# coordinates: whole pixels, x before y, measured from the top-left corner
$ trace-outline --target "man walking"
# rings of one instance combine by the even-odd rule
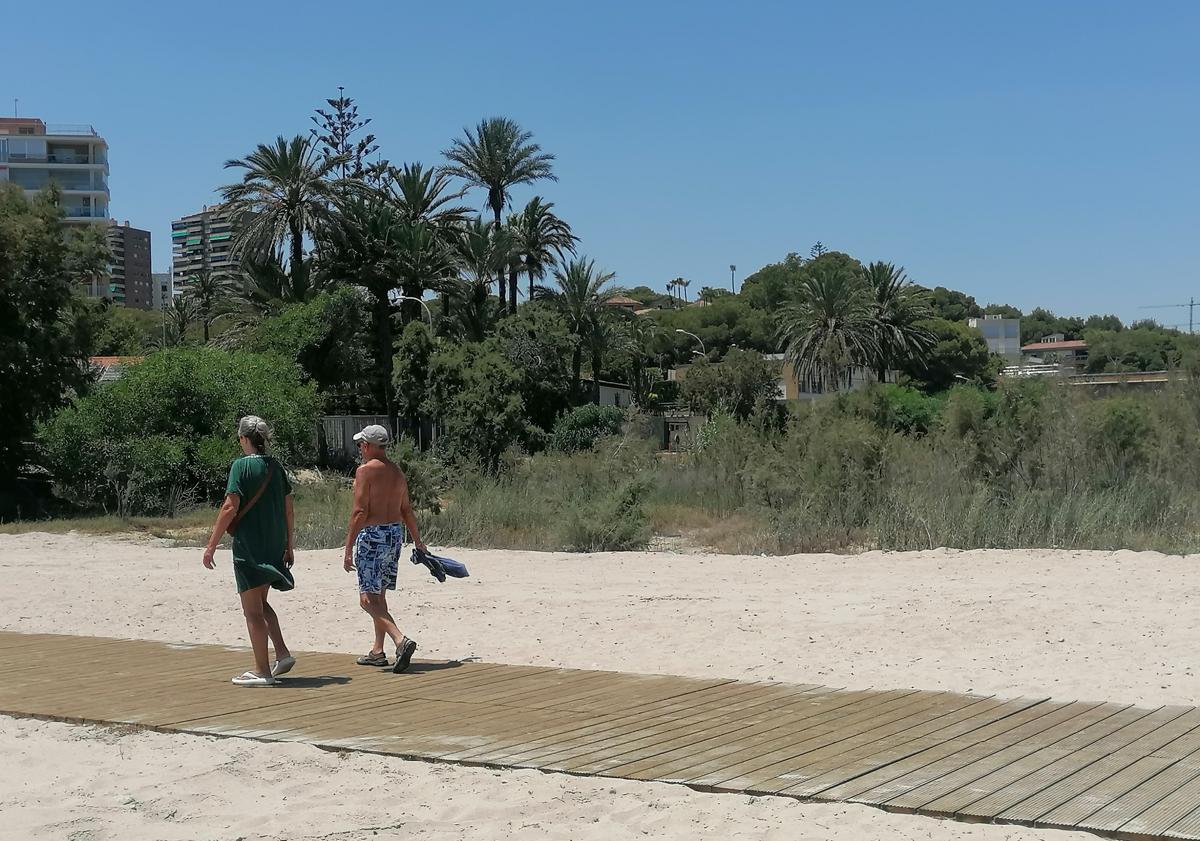
[[[387,457],[386,448],[391,442],[391,435],[384,426],[370,425],[355,435],[362,461],[355,474],[352,512],[345,546],[344,567],[347,572],[357,568],[361,607],[372,617],[375,637],[371,651],[357,660],[360,665],[385,666],[389,663],[384,652],[385,634],[397,646],[393,673],[403,672],[409,665],[418,644],[401,633],[388,609],[385,591],[396,588],[399,557],[404,544],[406,527],[418,549],[427,550],[420,538],[408,491],[407,481],[401,469]]]

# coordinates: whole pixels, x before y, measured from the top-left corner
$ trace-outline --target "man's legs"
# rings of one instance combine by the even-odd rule
[[[383,651],[385,635],[391,638],[392,642],[397,645],[404,636],[398,628],[387,607],[386,596],[383,592],[377,593],[362,592],[360,596],[360,605],[372,618],[375,631],[375,639],[372,653],[378,653]]]
[[[269,585],[264,585],[240,593],[240,598],[255,659],[255,672],[260,676],[269,677],[271,673],[268,655],[268,625],[264,610],[266,595]]]

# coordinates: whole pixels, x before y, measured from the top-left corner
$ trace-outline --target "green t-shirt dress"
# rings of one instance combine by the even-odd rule
[[[246,506],[263,485],[271,468],[270,484],[238,524],[232,545],[234,574],[239,593],[267,584],[278,590],[294,589],[294,579],[284,560],[287,543],[285,498],[293,492],[283,466],[271,456],[253,455],[240,458],[231,465],[226,494],[239,494],[241,506]]]

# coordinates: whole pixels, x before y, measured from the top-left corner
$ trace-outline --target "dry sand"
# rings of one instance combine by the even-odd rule
[[[1200,632],[1189,609],[1200,586],[1190,575],[1194,560],[1147,553],[948,551],[757,558],[639,553],[577,555],[465,550],[453,553],[471,567],[472,578],[439,585],[421,569],[406,566],[392,604],[402,628],[422,643],[417,656],[816,683],[845,687],[915,688],[1121,701],[1140,704],[1195,703],[1200,687],[1190,656]],[[517,771],[492,771],[323,752],[313,748],[0,719],[0,838],[58,838],[87,841],[111,838],[527,838],[1034,839],[1083,839],[1088,835],[938,821],[855,806],[801,804],[783,799],[704,794],[677,787]],[[199,550],[77,536],[0,536],[0,629],[242,644],[245,638],[226,553],[219,553],[217,572],[202,569]],[[295,592],[272,598],[293,648],[361,652],[369,645],[366,617],[358,609],[353,576],[341,572],[339,551],[300,553]]]

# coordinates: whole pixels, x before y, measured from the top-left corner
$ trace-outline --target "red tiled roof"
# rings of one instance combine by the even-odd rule
[[[606,300],[606,303],[614,306],[643,306],[641,302],[625,296],[615,296]]]
[[[1067,340],[1069,341],[1051,342],[1038,342],[1032,343],[1022,346],[1021,351],[1052,350],[1082,350],[1088,347],[1087,342],[1082,340]]]

